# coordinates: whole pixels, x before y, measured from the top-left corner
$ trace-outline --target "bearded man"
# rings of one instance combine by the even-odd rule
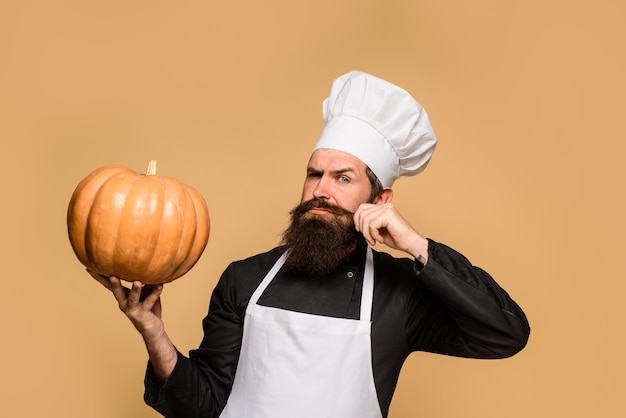
[[[120,307],[143,337],[149,356],[144,400],[166,417],[283,418],[386,418],[402,365],[410,353],[418,350],[456,356],[480,358],[504,358],[514,355],[526,345],[530,328],[522,310],[486,272],[449,247],[421,236],[392,205],[394,179],[419,174],[429,161],[437,141],[425,111],[405,90],[363,72],[352,72],[336,79],[323,106],[326,126],[308,162],[301,202],[291,213],[291,224],[283,235],[282,246],[231,264],[224,272],[211,297],[209,312],[203,322],[204,337],[200,347],[185,356],[178,352],[166,334],[161,315],[160,295],[164,286],[144,287],[136,281],[130,290],[122,287],[119,278],[93,276],[114,293]],[[397,258],[371,248],[382,243],[411,257]]]

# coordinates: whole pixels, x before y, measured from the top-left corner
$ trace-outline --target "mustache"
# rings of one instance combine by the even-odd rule
[[[297,216],[307,212],[312,209],[323,209],[335,215],[341,216],[342,215],[351,216],[355,213],[339,206],[328,203],[326,200],[320,199],[312,199],[307,201],[302,202],[291,211],[291,216]]]

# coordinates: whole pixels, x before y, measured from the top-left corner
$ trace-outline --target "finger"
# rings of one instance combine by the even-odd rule
[[[152,312],[159,318],[161,318],[162,310],[160,297],[159,297],[152,308]]]
[[[371,236],[371,232],[366,222],[362,221],[360,221],[357,227],[356,226],[357,231],[361,233],[361,234],[367,242],[372,246],[375,242],[374,238]]]
[[[360,232],[362,229],[362,225],[364,220],[368,215],[371,211],[376,209],[376,205],[368,204],[363,203],[359,206],[355,212],[353,217],[356,229]]]
[[[353,217],[355,228],[358,232],[363,232],[364,230],[363,226],[364,226],[366,215],[368,212],[368,208],[365,204],[361,204],[355,212],[355,213]]]
[[[152,310],[152,309],[158,302],[163,289],[163,285],[161,284],[159,285],[151,286],[150,292],[147,294],[143,300],[143,303],[146,309]]]
[[[362,210],[361,207],[359,207],[353,216],[353,220],[355,228],[359,233],[361,230],[361,214]]]
[[[375,230],[373,229],[372,229],[371,225],[368,220],[365,218],[361,220],[359,229],[361,233],[370,246],[372,246],[376,245],[376,239],[372,232]]]
[[[384,235],[380,232],[384,229],[383,223],[380,218],[376,218],[367,225],[367,229],[371,238],[374,243],[384,243]]]
[[[89,269],[85,270],[97,281],[109,290],[112,290],[111,285],[107,276],[101,275]]]
[[[382,237],[379,232],[382,209],[379,205],[361,205],[358,211],[358,217],[354,222],[358,222],[358,226],[355,226],[358,231],[360,231],[368,243],[373,246],[378,242],[382,242]]]
[[[125,302],[126,304],[127,297],[129,290],[123,286],[120,279],[114,276],[109,276],[109,285],[111,286],[111,290],[121,307]]]
[[[140,303],[141,299],[142,287],[143,287],[142,283],[138,281],[134,281],[131,288],[127,298],[127,306],[130,308],[134,308]]]

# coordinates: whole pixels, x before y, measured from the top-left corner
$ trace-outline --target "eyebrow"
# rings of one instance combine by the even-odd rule
[[[345,167],[347,168],[342,168],[328,171],[329,173],[334,175],[346,173],[350,173],[357,174],[357,172],[354,168],[350,167]],[[325,171],[324,170],[313,168],[315,167],[307,167],[307,173],[309,174],[318,173],[322,173]]]

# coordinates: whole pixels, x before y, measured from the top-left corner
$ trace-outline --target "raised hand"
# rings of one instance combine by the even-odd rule
[[[422,256],[426,261],[428,256],[428,241],[416,232],[414,228],[408,223],[391,203],[373,204],[364,203],[360,205],[354,216],[355,227],[364,237],[371,246],[381,243],[386,245],[394,249],[406,252],[414,257]]]

